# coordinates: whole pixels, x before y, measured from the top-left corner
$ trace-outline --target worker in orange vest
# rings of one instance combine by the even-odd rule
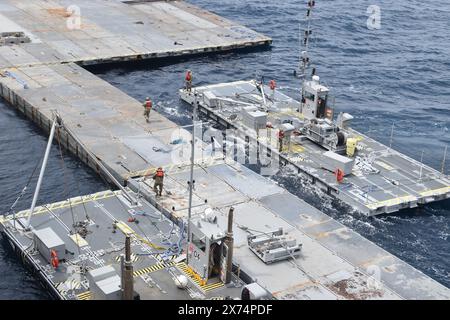
[[[285,136],[284,131],[280,129],[278,132],[279,149],[279,152],[282,152],[283,146],[283,140]]]
[[[149,122],[149,118],[150,112],[152,108],[152,102],[148,96],[143,104],[144,108],[144,116],[146,119],[147,124]]]
[[[276,84],[275,80],[270,80],[269,85],[269,87],[272,92],[272,96],[273,98],[275,94]]]
[[[186,87],[186,91],[191,92],[192,86],[192,74],[191,70],[187,70],[187,72],[185,78]]]
[[[163,169],[160,166],[156,171],[153,177],[154,181],[155,180],[153,188],[156,194],[157,195],[161,196],[162,194],[163,187],[164,173]]]

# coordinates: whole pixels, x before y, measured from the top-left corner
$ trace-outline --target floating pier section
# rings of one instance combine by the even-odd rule
[[[0,46],[0,93],[7,101],[44,130],[49,131],[55,110],[64,123],[55,134],[61,145],[108,179],[99,162],[138,199],[138,203],[130,206],[121,191],[106,191],[37,207],[31,218],[31,232],[20,228],[12,215],[0,218],[0,231],[56,297],[62,299],[96,299],[98,292],[89,287],[88,271],[98,268],[112,266],[110,273],[119,273],[121,251],[125,236],[130,236],[135,288],[141,299],[221,299],[239,296],[245,282],[256,281],[273,297],[280,299],[450,299],[450,290],[265,178],[227,158],[215,158],[203,143],[194,170],[196,183],[193,195],[193,215],[199,215],[209,207],[216,211],[219,226],[225,226],[228,208],[235,207],[233,286],[224,286],[221,282],[203,283],[193,276],[183,263],[183,254],[173,255],[169,259],[157,252],[180,240],[176,235],[187,219],[189,163],[173,163],[172,154],[185,145],[190,133],[153,110],[148,125],[142,114],[142,104],[84,69],[81,65],[228,50],[269,44],[271,40],[250,30],[183,2],[175,1],[128,2],[112,1],[8,1],[0,0],[0,26],[19,35],[15,40],[7,33],[4,41],[24,41],[20,43]],[[303,245],[301,257],[266,265],[251,252],[247,245],[248,231],[267,232],[280,229]],[[33,248],[29,233],[49,226],[65,244],[68,252],[58,268],[54,268]],[[166,170],[165,189],[161,197],[155,197],[150,181],[145,178],[161,165]],[[81,11],[82,29],[67,30],[68,6],[75,4]],[[177,289],[175,278],[183,274],[189,278],[186,291]],[[30,211],[16,212],[15,218],[24,219]]]
[[[342,182],[338,182],[334,172],[327,168],[328,158],[324,155],[327,150],[312,141],[301,136],[294,136],[280,153],[279,151],[276,125],[280,126],[284,122],[292,123],[305,121],[302,114],[297,111],[301,104],[278,90],[272,93],[270,87],[264,84],[264,90],[271,101],[271,110],[264,112],[268,121],[275,126],[271,129],[264,128],[256,130],[247,126],[243,118],[245,107],[252,106],[264,109],[262,97],[254,80],[223,83],[196,87],[190,92],[183,89],[179,91],[181,99],[192,106],[195,100],[194,92],[196,92],[200,112],[224,127],[235,129],[235,135],[244,140],[248,140],[278,157],[282,163],[291,165],[313,185],[317,186],[328,194],[366,215],[374,215],[398,212],[400,210],[450,198],[450,177],[379,142],[349,127],[348,132],[358,140],[358,156],[353,159],[345,158],[349,161],[354,161],[353,169],[345,177]]]

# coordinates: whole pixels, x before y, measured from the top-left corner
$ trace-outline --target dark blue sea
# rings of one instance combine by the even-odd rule
[[[346,111],[355,116],[353,128],[389,145],[392,124],[395,123],[393,147],[419,161],[423,152],[423,162],[437,169],[441,168],[445,145],[450,145],[450,43],[448,36],[450,25],[450,2],[442,0],[427,2],[415,0],[376,1],[381,10],[381,28],[372,30],[367,27],[368,14],[367,9],[374,1],[317,0],[314,14],[312,39],[310,51],[311,59],[321,78],[333,91],[338,111]],[[183,84],[183,74],[188,68],[194,71],[194,83],[198,85],[252,78],[263,75],[267,79],[275,79],[281,89],[293,97],[299,98],[299,80],[292,75],[297,66],[300,47],[299,33],[305,26],[306,0],[265,1],[249,0],[188,0],[193,3],[227,18],[232,19],[273,38],[271,50],[233,53],[189,58],[177,61],[149,62],[136,66],[111,66],[92,69],[102,78],[140,101],[149,95],[156,103],[156,109],[178,124],[189,124],[191,109],[178,99],[177,91]],[[325,196],[319,196],[303,185],[294,173],[287,168],[274,179],[289,190],[438,281],[450,287],[450,200],[393,215],[368,218],[354,214]],[[24,185],[44,150],[47,138],[43,132],[11,107],[0,100],[0,212],[7,211]],[[73,157],[64,153],[64,171],[58,148],[54,143],[39,202],[47,203],[108,188],[95,173]],[[0,299],[47,299],[48,295],[3,243],[0,247]],[[20,209],[29,208],[33,196],[29,192],[19,204]],[[450,174],[450,151],[445,171]]]

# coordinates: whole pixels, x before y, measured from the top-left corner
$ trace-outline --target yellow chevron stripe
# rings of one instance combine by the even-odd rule
[[[81,293],[77,295],[77,298],[80,300],[89,300],[91,298],[92,294],[90,291],[86,291],[86,292]]]
[[[71,199],[70,201],[68,200],[57,202],[46,206],[51,210],[67,208],[76,204],[87,203],[95,200],[99,200],[109,198],[114,196],[115,192],[109,190],[105,192],[101,192],[88,196],[83,196]],[[21,211],[16,214],[16,218],[21,218],[26,217],[29,213],[29,209]],[[35,215],[47,212],[46,208],[42,206],[37,207],[33,213]],[[10,216],[4,217],[0,220],[0,222],[5,222],[10,220],[13,218],[11,214]]]
[[[225,285],[221,282],[216,282],[218,283],[209,284],[202,287],[202,288],[204,291],[208,291],[216,289],[224,286]]]
[[[171,266],[176,265],[172,262],[166,264],[160,263],[158,263],[149,267],[144,268],[133,272],[133,275],[134,277],[143,275],[149,273],[155,272]]]
[[[201,290],[205,292],[219,288],[223,286],[225,285],[221,282],[220,282],[209,284],[204,283],[204,280],[200,278],[201,277],[195,274],[193,274],[193,270],[183,262],[176,264],[176,266],[184,273],[195,283],[199,286]]]

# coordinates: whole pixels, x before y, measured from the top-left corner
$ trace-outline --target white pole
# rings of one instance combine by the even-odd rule
[[[420,174],[419,178],[420,180],[422,179],[423,163],[423,157],[424,153],[423,149],[421,155],[421,159],[420,163],[421,161]]]
[[[447,150],[448,146],[446,145],[445,147],[443,160],[442,162],[441,173],[444,174],[445,170],[445,165],[447,153]]]
[[[194,95],[193,118],[192,140],[191,145],[191,159],[190,168],[189,191],[189,202],[188,209],[187,234],[188,232],[187,244],[186,263],[189,264],[189,247],[191,239],[190,238],[190,224],[192,212],[192,205],[194,173],[194,168],[195,146],[195,126],[197,119],[197,93],[194,89]]]
[[[265,107],[267,103],[265,95],[264,88],[263,89],[264,85],[262,80],[261,83],[261,91],[263,102],[263,106]]]
[[[55,129],[57,121],[56,115],[51,128],[51,129],[45,153],[38,180],[34,194],[29,214],[27,220],[26,224],[26,228],[30,228],[31,218],[34,211],[37,199],[39,195],[40,189],[45,171],[53,139],[55,131]]]

